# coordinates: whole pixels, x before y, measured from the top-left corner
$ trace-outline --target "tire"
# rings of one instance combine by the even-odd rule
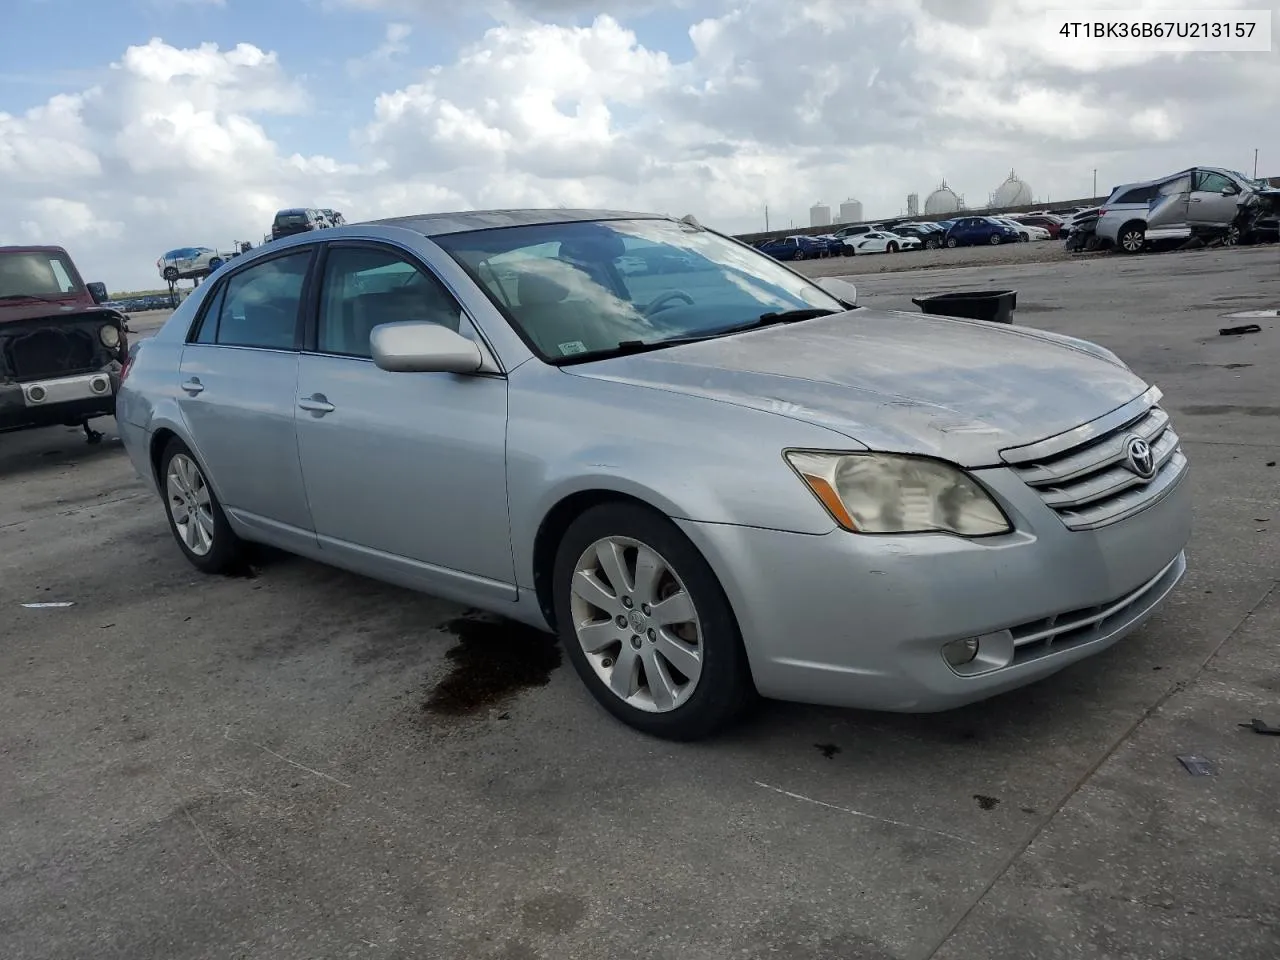
[[[1145,228],[1141,223],[1135,222],[1123,225],[1117,236],[1117,247],[1126,254],[1134,254],[1142,252],[1145,245]]]
[[[1024,232],[1020,234],[1020,242],[1030,242],[1030,235]]]
[[[997,234],[993,234],[989,240],[990,245],[1000,245],[1002,241],[1001,235]]]
[[[165,267],[162,272],[163,279],[168,282],[176,282],[179,278],[179,271],[174,267]]]
[[[955,248],[958,244],[957,238],[952,237],[948,237],[945,242],[948,248]]]
[[[941,247],[941,243],[936,239],[930,239],[926,241],[925,246],[926,249],[938,249]]]
[[[886,252],[890,253],[894,253],[898,252],[898,245],[892,241],[887,244]]]
[[[713,571],[695,547],[669,519],[645,507],[628,503],[605,503],[587,510],[569,526],[558,548],[553,575],[554,607],[560,638],[576,671],[596,700],[616,718],[638,730],[664,739],[688,741],[709,736],[740,717],[756,696],[734,613]],[[693,620],[667,622],[664,628],[656,615],[650,620],[648,599],[665,598],[666,602],[683,595]],[[622,589],[613,589],[599,556],[621,558]],[[635,581],[641,555],[648,558],[645,568],[659,570],[651,591]],[[656,685],[650,683],[649,673],[654,670]],[[611,683],[626,691],[615,693]],[[577,625],[591,623],[582,632]]]
[[[1227,229],[1223,237],[1223,245],[1228,246],[1235,246],[1243,243],[1240,227],[1235,224],[1231,224]]]
[[[158,479],[171,531],[179,547],[190,563],[203,572],[211,574],[226,573],[243,565],[245,558],[245,544],[233,532],[216,496],[205,480],[204,470],[188,447],[175,437],[170,440],[161,457]],[[181,514],[174,512],[181,506]],[[188,518],[184,523],[182,514]]]
[[[212,272],[218,269],[224,262],[222,258],[214,257],[209,262],[209,271]]]

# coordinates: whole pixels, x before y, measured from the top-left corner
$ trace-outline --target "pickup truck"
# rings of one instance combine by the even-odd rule
[[[88,443],[101,442],[102,434],[89,426],[93,418],[114,415],[116,394],[128,355],[127,316],[108,305],[105,284],[85,283],[65,248],[57,246],[0,246],[0,433],[53,425],[83,426]]]

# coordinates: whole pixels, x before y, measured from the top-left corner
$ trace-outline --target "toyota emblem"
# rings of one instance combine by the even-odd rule
[[[1154,454],[1149,443],[1141,437],[1131,435],[1126,442],[1125,447],[1126,465],[1133,473],[1144,480],[1148,480],[1154,477],[1156,471]]]

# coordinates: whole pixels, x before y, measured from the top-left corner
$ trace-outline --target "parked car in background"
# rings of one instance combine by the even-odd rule
[[[1013,228],[1019,233],[1019,239],[1023,242],[1046,240],[1050,239],[1049,231],[1041,227],[1020,222],[1009,217],[995,216],[990,218]]]
[[[90,443],[101,441],[101,434],[89,426],[90,419],[114,415],[117,392],[128,351],[127,318],[121,310],[108,306],[108,295],[103,283],[85,283],[65,248],[54,246],[0,247],[0,432],[55,425],[82,426]]]
[[[825,247],[823,254],[825,256],[844,256],[849,255],[851,251],[846,245],[845,240],[830,234],[823,235],[813,235],[813,239],[822,243]]]
[[[922,248],[937,249],[943,245],[945,238],[945,230],[930,222],[909,222],[895,226],[890,232],[906,237],[913,237],[919,240]]]
[[[756,248],[777,260],[783,261],[800,260],[819,258],[827,254],[829,249],[825,242],[804,234],[762,241]]]
[[[947,247],[951,247],[982,244],[995,245],[1007,242],[1017,242],[1021,239],[1019,231],[1013,227],[986,216],[965,216],[953,221],[947,231],[945,243]]]
[[[1242,240],[1235,222],[1242,202],[1255,194],[1280,193],[1265,180],[1253,180],[1236,171],[1213,167],[1194,167],[1155,180],[1126,184],[1114,188],[1102,208],[1095,230],[1100,242],[1126,253],[1138,253],[1152,241],[1188,239],[1192,236],[1210,237],[1221,235],[1225,243],[1234,244]]]
[[[272,240],[301,233],[327,228],[328,224],[323,213],[318,208],[289,208],[278,211],[273,221],[271,232]]]
[[[321,212],[330,226],[339,226],[346,223],[345,219],[342,213],[329,208],[322,208]]]
[[[878,253],[890,253],[921,248],[922,244],[920,238],[882,231],[873,231],[868,233],[848,238],[844,241],[855,255]]]
[[[167,282],[175,282],[181,279],[191,279],[204,277],[217,268],[234,254],[225,254],[208,247],[189,247],[173,249],[163,254],[157,261],[157,266],[160,276]]]
[[[875,228],[869,224],[856,224],[842,227],[834,232],[833,236],[840,238],[846,238],[861,235],[872,231]]]
[[[1059,239],[1065,222],[1062,218],[1049,214],[1025,214],[1011,217],[1016,223],[1039,227],[1047,231],[1050,239]]]

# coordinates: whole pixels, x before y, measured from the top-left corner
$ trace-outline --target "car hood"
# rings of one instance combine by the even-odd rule
[[[873,450],[937,456],[971,468],[999,463],[999,450],[1044,439],[1098,417],[1141,395],[1149,385],[1092,344],[1021,327],[903,312],[860,309],[790,325],[780,325],[697,343],[561,368],[567,373],[690,395],[757,409],[829,428]]]
[[[103,312],[104,308],[90,300],[86,303],[75,299],[43,301],[22,300],[0,301],[0,324],[37,319],[46,319],[51,322],[64,322],[82,319],[87,315]]]

